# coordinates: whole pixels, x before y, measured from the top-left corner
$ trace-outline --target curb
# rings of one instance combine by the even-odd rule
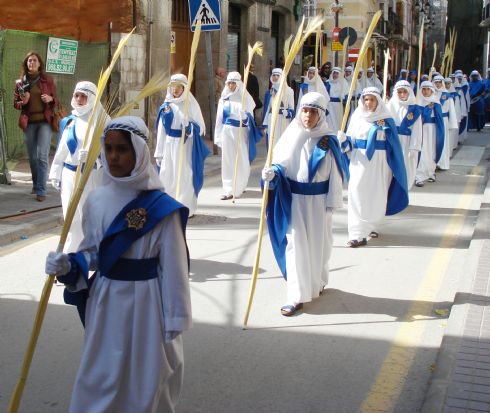
[[[460,275],[457,290],[448,320],[447,325],[436,360],[436,367],[431,377],[427,391],[421,409],[421,413],[436,413],[444,411],[449,387],[452,381],[458,354],[463,337],[463,332],[470,304],[467,297],[472,291],[482,251],[483,243],[490,232],[490,187],[488,163],[487,159],[490,154],[488,147],[484,152],[478,166],[485,168],[485,172],[482,179],[483,194],[471,241],[464,262],[465,273]]]

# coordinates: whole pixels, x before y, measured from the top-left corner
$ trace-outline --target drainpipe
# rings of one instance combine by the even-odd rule
[[[152,0],[148,0],[147,7],[147,30],[146,49],[146,53],[145,60],[146,70],[145,83],[148,83],[151,77],[151,54],[152,32],[152,27],[153,23],[152,18]],[[150,101],[150,96],[145,99],[145,121],[147,125],[149,125]]]

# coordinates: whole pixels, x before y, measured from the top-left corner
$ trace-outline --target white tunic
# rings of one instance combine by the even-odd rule
[[[154,154],[155,158],[161,158],[160,177],[163,183],[166,192],[171,196],[176,198],[177,192],[179,161],[181,141],[181,135],[178,137],[167,136],[162,118],[158,121],[156,146]],[[197,208],[197,197],[194,190],[192,163],[193,134],[191,133],[185,140],[183,151],[182,166],[180,180],[179,196],[177,200],[188,208],[190,216],[194,215]],[[184,122],[184,101],[169,103],[170,109],[174,115],[171,128],[177,130],[182,130],[182,125]],[[188,114],[189,120],[201,124],[202,114],[194,114],[190,109]],[[201,134],[203,134],[203,128],[201,125]]]
[[[291,223],[287,233],[286,260],[288,303],[298,304],[311,301],[314,297],[319,297],[319,293],[328,282],[328,261],[331,255],[333,242],[332,227],[332,208],[339,208],[343,207],[342,194],[342,178],[338,170],[334,157],[329,151],[318,169],[312,182],[321,182],[329,179],[329,191],[327,195],[308,195],[292,194],[291,217]],[[308,182],[308,162],[316,145],[321,137],[311,138],[298,137],[297,141],[283,137],[275,149],[273,163],[282,165],[288,178],[300,182]]]
[[[137,259],[158,257],[158,278],[142,281],[118,281],[97,275],[87,303],[84,346],[80,366],[76,378],[69,413],[103,412],[134,413],[148,413],[173,412],[181,389],[183,376],[183,355],[182,340],[180,336],[170,341],[164,341],[170,331],[180,332],[190,327],[190,301],[185,244],[177,211],[162,220],[155,228],[132,244],[122,257]],[[87,201],[83,216],[85,237],[80,249],[96,252],[106,230],[118,212],[138,194],[133,190],[121,191],[121,187],[109,184],[92,192]]]
[[[292,88],[286,85],[284,92],[283,102],[283,106],[284,110],[282,114],[280,112],[277,117],[277,122],[275,128],[274,139],[273,141],[275,146],[286,128],[290,124],[291,120],[286,118],[287,114],[286,109],[292,109],[294,112],[294,92]],[[263,126],[267,127],[267,133],[269,137],[269,143],[271,140],[271,129],[272,109],[273,99],[271,95],[271,99],[269,104],[268,111],[264,118]]]
[[[341,126],[342,118],[344,110],[343,101],[348,93],[349,89],[347,82],[343,78],[339,78],[334,81],[331,76],[329,81],[330,87],[329,93],[330,101],[328,105],[328,109],[327,122],[330,128],[334,131],[339,131]],[[333,100],[340,100],[337,102],[331,101]]]
[[[419,153],[422,145],[422,119],[420,115],[411,127],[411,135],[406,135],[398,134],[402,148],[407,175],[407,184],[409,189],[413,186],[415,179],[415,175],[418,162]],[[396,96],[393,96],[387,105],[392,115],[396,125],[399,126],[406,116],[408,112],[408,106],[400,104]]]
[[[444,131],[445,129],[444,145],[440,160],[437,165],[440,169],[444,170],[448,170],[450,167],[450,158],[452,154],[452,143],[450,131],[458,129],[458,125],[456,113],[453,100],[451,96],[445,95],[440,96],[441,102],[442,113],[448,113],[448,116],[444,116]]]
[[[430,178],[435,178],[435,174],[436,164],[435,160],[436,154],[436,125],[433,123],[424,123],[422,131],[423,140],[419,163],[416,172],[415,182],[423,182]],[[435,117],[434,109],[432,109],[431,117]]]
[[[348,226],[349,240],[360,240],[369,236],[370,232],[377,231],[385,216],[386,211],[389,187],[393,176],[387,161],[385,150],[375,150],[372,159],[368,160],[365,149],[354,148],[351,155],[349,170],[350,174],[348,189]],[[367,140],[368,133],[373,124],[360,117],[353,117],[346,134],[351,137],[354,144],[357,139]],[[376,140],[386,140],[384,131],[378,131]]]
[[[241,94],[235,93],[229,96],[229,100],[220,99],[217,110],[214,142],[222,150],[222,183],[224,195],[231,196],[240,197],[247,186],[250,174],[249,149],[249,128],[242,125],[241,132],[239,127],[224,124],[223,111],[225,107],[229,112],[229,118],[239,122],[242,108],[241,101]],[[252,99],[245,99],[245,106],[244,110],[248,113],[252,113],[255,106]],[[236,176],[236,192],[234,193],[234,186],[235,168],[238,153],[238,166]],[[243,117],[241,122],[246,122],[247,118]]]

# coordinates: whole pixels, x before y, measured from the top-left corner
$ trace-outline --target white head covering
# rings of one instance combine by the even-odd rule
[[[159,189],[164,190],[163,185],[155,168],[150,161],[151,157],[147,143],[149,135],[149,131],[143,120],[134,116],[123,116],[110,121],[104,130],[104,134],[101,138],[102,147],[101,158],[104,173],[103,184],[112,183],[122,187],[139,191]],[[111,175],[104,149],[105,136],[109,130],[122,130],[131,133],[131,142],[135,151],[136,159],[135,166],[129,177],[115,177]]]
[[[270,80],[270,81],[274,87],[275,86],[278,87],[283,73],[283,70],[280,68],[274,68],[271,73]],[[279,77],[280,78],[276,81],[273,80],[273,75],[278,75]]]
[[[311,92],[302,96],[301,100],[299,104],[299,109],[293,121],[288,126],[280,139],[274,149],[273,162],[282,164],[294,154],[298,153],[300,149],[308,139],[320,137],[333,134],[326,121],[325,111],[328,103],[324,95],[317,92]],[[305,129],[301,121],[301,108],[308,107],[317,109],[320,117],[316,126],[311,129]]]
[[[97,86],[93,83],[88,81],[81,81],[76,84],[71,102],[71,105],[73,109],[72,112],[75,116],[80,117],[88,117],[94,106],[96,95],[97,90]],[[87,96],[87,100],[86,104],[82,106],[77,104],[75,97],[75,93],[79,92]]]
[[[353,116],[360,117],[369,122],[374,122],[382,119],[391,118],[392,116],[382,99],[379,90],[375,87],[366,87],[362,92],[357,109],[355,111]],[[374,112],[369,111],[364,105],[364,97],[367,95],[371,95],[376,98],[378,103],[376,108]],[[350,120],[353,122],[353,119]]]
[[[329,79],[329,83],[333,84],[336,83],[341,82],[339,81],[343,80],[340,75],[341,71],[341,68],[339,67],[333,67],[330,74]],[[339,76],[335,79],[334,79],[333,75],[334,73],[338,73]]]
[[[394,88],[394,92],[392,97],[388,105],[390,105],[393,101],[393,104],[404,106],[408,106],[411,105],[416,104],[416,97],[415,97],[413,89],[410,84],[407,80],[400,80],[395,84]],[[399,89],[406,89],[409,95],[406,101],[401,101],[398,96],[399,95],[395,92]]]
[[[165,99],[165,102],[177,104],[184,102],[188,87],[188,81],[187,77],[183,74],[175,74],[171,76]],[[200,134],[204,136],[206,132],[206,128],[203,116],[199,104],[191,92],[189,92],[188,105],[188,110],[189,118],[194,121],[199,125],[200,129]],[[183,91],[181,95],[177,98],[173,96],[171,89],[174,84],[178,84],[183,86]]]
[[[470,74],[470,78],[474,76],[477,76],[480,81],[482,80],[480,73],[476,70],[473,70]]]
[[[446,89],[451,93],[457,92],[456,91],[454,87],[453,80],[449,77],[448,77],[444,79],[445,84],[447,83],[451,84],[450,85],[449,89],[446,84]]]
[[[426,88],[430,88],[433,92],[431,96],[427,98],[421,93],[420,93],[418,97],[419,99],[419,104],[422,106],[426,106],[431,103],[440,103],[439,101],[439,97],[436,92],[436,89],[432,82],[428,81],[423,81],[420,85],[420,89]]]
[[[243,84],[240,73],[238,72],[232,72],[228,73],[227,78],[225,82],[225,86],[220,97],[224,99],[236,94],[240,95],[241,97],[241,89],[243,88]],[[236,83],[236,86],[235,91],[231,91],[227,85],[232,82]]]

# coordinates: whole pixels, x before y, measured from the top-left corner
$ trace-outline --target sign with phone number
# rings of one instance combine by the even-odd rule
[[[76,61],[78,46],[78,41],[72,40],[49,37],[48,44],[46,62],[46,72],[65,74],[74,74],[76,66]]]

